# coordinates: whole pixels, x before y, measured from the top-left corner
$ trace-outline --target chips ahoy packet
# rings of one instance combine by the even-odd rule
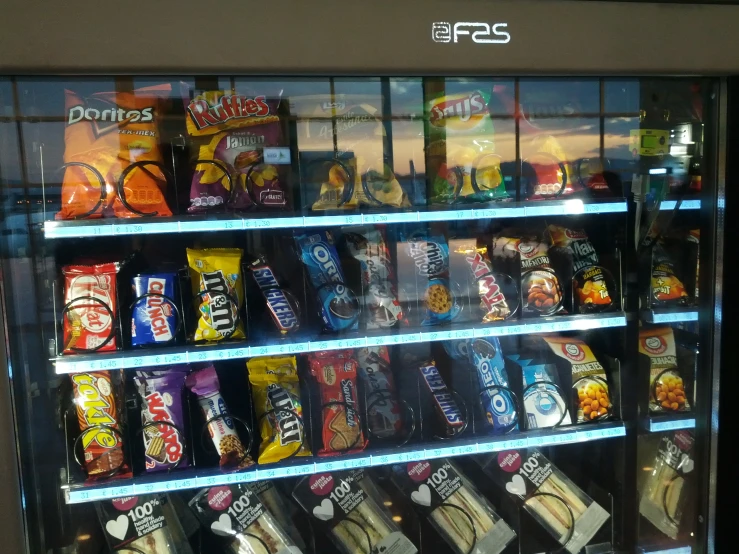
[[[357,329],[360,309],[359,302],[356,296],[346,285],[333,237],[329,231],[319,231],[314,233],[296,234],[294,238],[301,260],[305,266],[311,283],[318,300],[319,309],[325,328],[334,332]]]
[[[136,275],[132,279],[132,287],[134,300],[131,323],[131,336],[132,346],[139,346],[171,343],[175,341],[178,325],[178,315],[175,303],[175,290],[176,274],[171,272]]]

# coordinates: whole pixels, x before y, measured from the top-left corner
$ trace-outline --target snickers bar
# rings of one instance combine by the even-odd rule
[[[300,325],[298,314],[292,301],[280,286],[274,273],[263,258],[259,258],[250,267],[253,276],[264,296],[271,313],[272,318],[280,333],[285,334],[292,331],[296,331]]]
[[[434,400],[435,407],[445,424],[447,436],[452,436],[461,430],[465,423],[461,413],[453,396],[443,380],[438,370],[432,361],[427,365],[423,365],[418,368],[424,381]]]
[[[133,277],[132,282],[133,296],[135,300],[132,313],[131,329],[132,345],[139,346],[171,342],[175,339],[178,324],[176,311],[173,301],[175,293],[175,273],[158,273],[156,274],[144,274]]]

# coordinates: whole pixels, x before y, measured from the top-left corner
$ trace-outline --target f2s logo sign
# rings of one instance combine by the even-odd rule
[[[496,23],[491,26],[487,23],[481,22],[459,22],[452,24],[448,22],[434,22],[432,25],[432,38],[434,42],[445,43],[458,43],[460,36],[470,36],[473,42],[480,44],[505,44],[511,41],[511,35],[505,29],[508,23]]]

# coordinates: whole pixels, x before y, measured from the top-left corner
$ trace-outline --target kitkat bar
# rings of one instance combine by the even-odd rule
[[[81,443],[85,471],[90,479],[109,478],[126,478],[133,475],[125,457],[122,423],[122,396],[123,376],[120,370],[111,371],[80,373],[71,375],[78,422],[81,435],[77,440]]]
[[[116,277],[120,267],[117,262],[89,265],[69,265],[62,268],[65,281],[63,324],[64,332],[64,354],[98,352],[109,352],[117,350],[117,302]]]
[[[357,363],[350,350],[321,352],[309,355],[310,365],[310,372],[318,385],[321,399],[322,447],[318,452],[318,456],[329,456],[359,452],[365,449],[367,445],[362,429],[357,388]]]

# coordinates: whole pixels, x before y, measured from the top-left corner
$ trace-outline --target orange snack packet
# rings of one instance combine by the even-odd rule
[[[157,121],[163,96],[170,90],[170,85],[160,85],[127,92],[99,92],[85,98],[67,89],[65,103],[66,126],[65,133],[65,171],[62,186],[62,210],[56,215],[56,219],[80,219],[84,218],[157,216],[164,217],[172,215],[165,198],[167,180],[163,170]]]

